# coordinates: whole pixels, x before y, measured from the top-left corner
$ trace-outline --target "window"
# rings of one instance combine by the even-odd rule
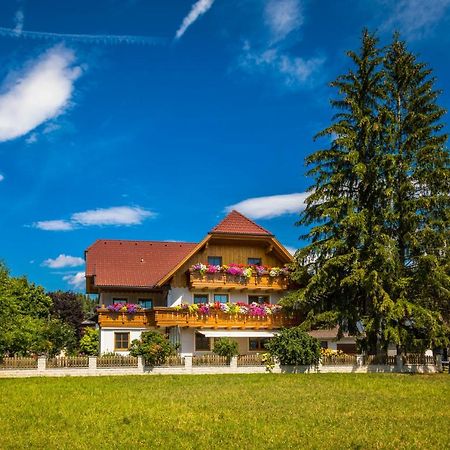
[[[127,350],[129,349],[130,333],[128,332],[116,332],[114,333],[115,351],[122,351]]]
[[[113,303],[124,304],[128,303],[127,302],[127,298],[113,298]]]
[[[153,307],[153,300],[149,298],[140,298],[139,300],[138,298],[138,303],[141,308],[148,309],[152,309]]]
[[[210,351],[211,347],[210,338],[205,337],[204,335],[196,331],[195,336],[195,350],[198,351]]]
[[[225,303],[229,302],[228,301],[228,294],[214,294],[214,302]]]
[[[261,304],[270,303],[270,297],[267,295],[249,295],[248,298],[248,304],[255,303]]]
[[[249,351],[261,351],[265,350],[265,345],[268,341],[269,338],[249,338]]]
[[[249,257],[248,260],[248,265],[262,265],[262,260],[261,258],[257,258]]]
[[[222,265],[222,257],[220,256],[208,256],[208,264],[211,265]]]
[[[194,304],[199,304],[208,303],[209,299],[208,294],[194,294],[193,298]]]

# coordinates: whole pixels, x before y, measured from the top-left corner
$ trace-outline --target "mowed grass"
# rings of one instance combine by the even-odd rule
[[[338,374],[294,374],[288,375],[252,374],[248,375],[157,376],[66,378],[1,379],[0,449],[37,448],[47,449],[140,448],[194,448],[199,449],[222,448],[268,449],[285,448],[427,448],[450,448],[450,375]]]

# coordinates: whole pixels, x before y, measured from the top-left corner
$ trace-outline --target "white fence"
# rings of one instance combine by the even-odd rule
[[[169,358],[164,365],[156,367],[146,367],[141,357],[117,356],[54,358],[48,359],[44,357],[34,358],[27,358],[25,362],[18,358],[4,358],[0,363],[0,377],[70,376],[136,375],[155,374],[203,374],[264,373],[269,372],[259,358],[242,355],[234,358],[229,361],[222,359],[208,360],[204,357],[190,356]],[[442,362],[438,355],[436,359],[418,360],[412,364],[399,358],[382,361],[368,361],[362,356],[359,355],[345,359],[329,361],[327,360],[317,366],[281,366],[277,363],[270,372],[275,373],[408,373],[434,373],[442,371]]]

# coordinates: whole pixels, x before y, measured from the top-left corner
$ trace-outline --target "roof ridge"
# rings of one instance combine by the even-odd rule
[[[214,227],[213,227],[209,233],[226,233],[230,234],[234,233],[237,234],[264,235],[268,235],[273,236],[273,234],[261,226],[238,211],[233,208],[225,218]],[[239,223],[235,224],[231,223],[231,222],[236,219],[244,221],[245,225]],[[248,228],[244,229],[246,225]],[[240,230],[237,228],[243,228]]]

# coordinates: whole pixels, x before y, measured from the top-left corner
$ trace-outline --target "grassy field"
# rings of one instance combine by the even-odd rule
[[[220,448],[397,448],[450,448],[450,378],[449,374],[421,376],[380,374],[252,375],[157,376],[66,378],[1,379],[0,449],[35,448],[51,449],[136,448],[195,448],[199,449]]]

